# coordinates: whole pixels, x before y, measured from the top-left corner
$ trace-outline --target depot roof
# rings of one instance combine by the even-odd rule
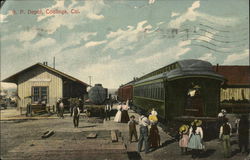
[[[45,65],[41,63],[37,63],[27,68],[22,70],[15,74],[1,81],[4,82],[17,83],[17,79],[19,75],[29,71],[37,67],[39,67],[39,66],[44,68],[54,73],[56,73],[63,77],[64,78],[72,81],[75,82],[88,86],[89,86],[89,85],[71,76],[60,71],[48,66],[49,65]]]

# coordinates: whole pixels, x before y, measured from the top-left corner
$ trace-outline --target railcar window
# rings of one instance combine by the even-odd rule
[[[137,96],[149,98],[155,99],[164,100],[164,87],[163,83],[157,83],[153,84],[150,84],[142,86],[135,87],[134,90],[134,95]]]

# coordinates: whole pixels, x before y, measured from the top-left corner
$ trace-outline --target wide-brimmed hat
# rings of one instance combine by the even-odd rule
[[[149,118],[150,121],[153,122],[158,122],[158,119],[156,115],[150,115]]]
[[[197,120],[196,122],[196,126],[201,126],[202,124],[202,120]]]
[[[222,109],[221,111],[222,113],[226,113],[228,112],[224,109]]]
[[[196,120],[198,119],[195,120],[190,124],[193,125],[195,124],[197,127],[202,125],[202,121],[200,120]]]
[[[179,129],[180,132],[187,133],[188,131],[189,126],[187,125],[182,125]]]

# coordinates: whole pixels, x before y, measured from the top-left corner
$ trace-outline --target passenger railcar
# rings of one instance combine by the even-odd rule
[[[181,60],[161,68],[157,70],[145,75],[141,77],[134,83],[133,90],[133,104],[143,110],[147,112],[154,108],[158,111],[160,118],[168,120],[171,120],[175,118],[192,117],[216,117],[218,112],[220,91],[220,86],[224,81],[224,77],[214,72],[211,64],[208,62],[200,60],[188,59],[190,60]]]
[[[219,112],[220,94],[220,89],[225,80],[224,76],[215,73],[210,63],[206,61],[191,59],[183,60],[178,61],[154,71],[134,80],[132,86],[133,92],[131,93],[134,107],[141,112],[149,113],[154,107],[158,114],[159,119],[164,123],[168,123],[165,129],[172,135],[175,135],[178,127],[183,123],[190,124],[191,121],[195,119],[199,119],[203,120],[203,126],[206,131],[205,139],[217,136],[214,132],[217,126],[215,124],[218,112]],[[119,88],[121,100],[126,100],[125,95],[122,91],[128,86],[124,85]]]

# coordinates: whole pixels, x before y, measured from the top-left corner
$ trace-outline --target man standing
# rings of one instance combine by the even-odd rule
[[[246,153],[247,155],[248,151],[249,135],[249,126],[248,115],[243,115],[240,117],[238,131],[239,144],[240,152],[242,153]],[[244,151],[243,149],[244,147]]]
[[[105,107],[105,118],[106,122],[108,118],[110,121],[110,118],[111,106],[108,102]]]
[[[225,158],[229,158],[231,155],[231,148],[230,139],[232,128],[230,124],[228,123],[228,119],[226,118],[224,118],[223,124],[220,128],[220,131],[219,138],[222,139],[223,147],[224,156]]]
[[[220,131],[220,127],[223,125],[224,121],[225,117],[226,119],[226,110],[224,109],[222,109],[220,113],[218,115],[217,120],[217,124],[218,132],[217,133],[221,132]]]
[[[64,118],[64,114],[63,116],[64,112],[64,105],[62,99],[59,104],[60,116],[62,118]]]
[[[73,108],[73,119],[74,127],[77,128],[78,128],[79,124],[80,110],[79,106],[75,105]]]
[[[143,143],[144,140],[145,152],[146,153],[150,152],[149,151],[148,142],[148,127],[150,123],[148,119],[145,115],[142,115],[139,119],[140,133],[138,145],[138,152],[141,152],[142,147]]]
[[[59,98],[56,103],[56,108],[57,116],[60,117],[60,110],[59,106],[61,99]]]

